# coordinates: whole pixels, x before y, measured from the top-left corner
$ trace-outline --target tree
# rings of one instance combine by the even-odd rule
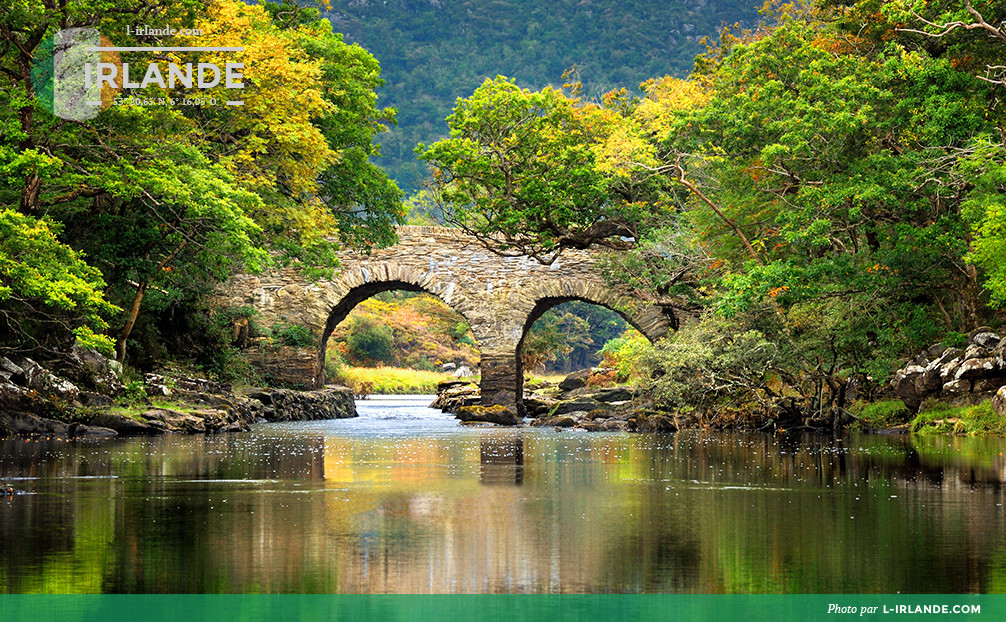
[[[9,208],[4,208],[0,213],[0,302],[3,306],[3,324],[0,328],[0,349],[23,349],[27,344],[34,349],[48,353],[64,350],[70,345],[66,341],[78,338],[84,346],[111,351],[111,340],[97,333],[108,326],[103,317],[117,310],[101,296],[104,283],[98,270],[88,265],[80,254],[58,241],[56,237],[59,227],[47,220],[27,216]]]
[[[0,167],[7,173],[0,181],[0,202],[33,217],[43,213],[62,224],[62,240],[85,254],[105,274],[106,295],[125,309],[117,320],[116,353],[120,361],[126,356],[126,344],[144,308],[160,311],[211,293],[212,287],[238,269],[255,270],[266,261],[291,262],[312,274],[329,273],[336,262],[330,236],[342,229],[345,244],[390,243],[402,211],[397,187],[368,160],[377,153],[373,140],[394,118],[394,110],[377,108],[373,90],[380,84],[378,64],[364,49],[346,45],[315,12],[290,5],[269,9],[232,0],[193,0],[167,4],[137,0],[115,3],[92,0],[58,3],[31,0],[19,3],[0,19]],[[123,52],[125,62],[156,62],[165,76],[167,62],[245,63],[241,106],[141,106],[123,102],[86,121],[67,122],[43,111],[31,72],[33,57],[42,57],[44,40],[57,28],[93,26],[119,44],[139,15],[149,27],[201,29],[199,40],[182,36],[150,38],[145,44],[244,48],[242,52],[197,52],[187,56]],[[123,94],[156,99],[161,97],[234,99],[222,88],[199,90],[177,85],[173,91],[155,83]]]
[[[577,101],[550,87],[534,92],[519,88],[510,80],[501,76],[485,82],[467,99],[460,99],[448,120],[452,136],[427,147],[421,144],[417,149],[420,158],[432,166],[431,185],[441,203],[445,220],[476,237],[489,248],[502,254],[531,256],[550,264],[564,248],[584,248],[593,244],[616,248],[628,248],[635,238],[645,204],[636,201],[623,182],[600,166],[597,150],[617,124],[616,117],[596,107],[580,107]]]

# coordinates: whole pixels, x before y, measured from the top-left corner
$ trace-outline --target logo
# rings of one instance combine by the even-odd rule
[[[32,80],[36,95],[43,106],[58,117],[69,120],[82,121],[94,118],[106,107],[121,104],[146,105],[188,105],[211,106],[221,104],[232,106],[244,105],[242,100],[195,96],[121,97],[124,91],[141,90],[153,85],[170,92],[178,88],[205,90],[220,86],[230,89],[243,89],[243,63],[226,63],[223,68],[214,63],[167,63],[164,72],[161,65],[153,60],[136,63],[123,63],[120,52],[158,53],[211,52],[239,52],[245,49],[240,47],[117,47],[94,28],[78,27],[60,30],[42,42],[36,55],[32,71]]]

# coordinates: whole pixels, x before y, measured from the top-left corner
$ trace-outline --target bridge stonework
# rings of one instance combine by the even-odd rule
[[[341,265],[332,279],[311,282],[291,268],[258,275],[238,274],[224,287],[224,303],[233,306],[251,306],[259,312],[256,322],[269,327],[279,323],[309,328],[318,340],[310,375],[301,382],[317,387],[323,386],[326,343],[332,332],[357,304],[382,291],[395,290],[423,291],[436,296],[466,319],[477,341],[480,357],[482,401],[484,405],[501,404],[522,411],[523,375],[519,354],[527,329],[548,309],[560,303],[577,300],[598,304],[614,310],[647,337],[655,341],[677,325],[671,312],[605,283],[599,271],[601,251],[567,249],[549,266],[527,257],[504,257],[489,251],[476,240],[455,229],[441,227],[405,226],[397,228],[399,243],[367,253],[347,250],[338,252]]]

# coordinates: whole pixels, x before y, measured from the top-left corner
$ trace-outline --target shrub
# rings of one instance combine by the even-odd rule
[[[767,375],[778,366],[779,349],[758,331],[746,329],[721,317],[713,315],[682,329],[655,347],[642,359],[642,367],[653,379],[651,392],[658,402],[676,409],[685,411],[717,404],[741,404],[767,401],[765,390]]]
[[[652,346],[645,336],[634,329],[628,329],[620,337],[607,341],[599,352],[601,354],[604,366],[614,368],[617,373],[617,380],[623,382],[633,379],[638,375],[637,367],[644,355],[651,351]]]
[[[393,347],[394,341],[393,330],[387,325],[363,316],[352,318],[346,342],[347,350],[350,357],[365,364],[390,363],[393,356]]]
[[[280,324],[275,324],[272,329],[273,337],[282,345],[294,347],[308,347],[314,345],[315,341],[314,337],[308,328],[301,326],[295,326]]]

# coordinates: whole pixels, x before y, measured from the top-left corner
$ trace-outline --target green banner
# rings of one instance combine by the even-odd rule
[[[0,621],[9,622],[154,622],[183,620],[187,622],[233,622],[244,621],[323,622],[364,621],[395,622],[465,620],[476,622],[557,622],[587,620],[646,622],[693,620],[724,622],[735,620],[761,620],[784,621],[876,619],[937,619],[1006,620],[1006,595],[676,595],[138,595],[0,595]]]

